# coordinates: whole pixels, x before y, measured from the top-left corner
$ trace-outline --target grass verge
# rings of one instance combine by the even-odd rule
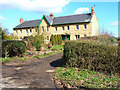
[[[81,70],[77,68],[70,68],[58,67],[55,72],[55,77],[57,82],[64,84],[62,85],[68,88],[73,88],[71,87],[78,88],[82,88],[80,87],[89,88],[115,88],[120,89],[120,77],[118,76],[114,76],[114,75],[112,76],[106,75],[102,73],[88,70],[84,69],[81,69]]]

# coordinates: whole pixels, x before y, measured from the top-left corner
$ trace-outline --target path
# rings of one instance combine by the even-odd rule
[[[41,59],[36,59],[32,60],[32,62],[28,64],[27,63],[24,65],[19,67],[13,66],[9,66],[3,65],[2,68],[2,77],[3,77],[2,79],[4,84],[1,86],[4,88],[55,88],[54,83],[52,81],[51,77],[51,73],[48,72],[51,70],[55,70],[56,67],[59,63],[62,57],[62,53],[54,55]]]

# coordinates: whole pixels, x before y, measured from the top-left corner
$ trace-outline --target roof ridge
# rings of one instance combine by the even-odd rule
[[[65,16],[54,17],[57,18],[68,17],[72,16],[83,15],[89,14],[91,13],[87,13],[83,14],[77,14]]]
[[[38,19],[34,20],[28,20],[31,21],[35,21],[40,20],[42,19]],[[27,20],[26,19],[26,21],[27,21]],[[25,22],[25,21],[24,20],[24,22]]]

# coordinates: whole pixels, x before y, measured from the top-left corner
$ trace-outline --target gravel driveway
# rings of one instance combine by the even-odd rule
[[[30,59],[28,60],[32,62],[27,63],[27,62],[23,65],[16,66],[8,64],[3,64],[2,67],[2,78],[3,76],[2,80],[3,84],[1,85],[0,86],[2,86],[2,88],[55,88],[55,86],[52,80],[52,73],[60,63],[60,61],[63,55],[61,54],[63,53],[58,53],[60,54],[56,54],[42,59]]]

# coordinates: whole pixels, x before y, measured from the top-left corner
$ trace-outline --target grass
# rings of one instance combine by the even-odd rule
[[[62,82],[64,86],[65,84],[67,88],[68,86],[73,87],[81,88],[79,87],[92,88],[119,88],[120,90],[120,77],[118,76],[114,76],[114,75],[112,76],[106,75],[102,73],[88,70],[84,69],[79,70],[78,68],[70,68],[58,67],[56,71],[55,70],[55,75],[57,80]]]
[[[0,58],[0,62],[4,62],[2,63],[6,62],[10,62],[11,59],[9,58]]]
[[[58,51],[52,52],[47,54],[34,56],[34,58],[44,58],[55,54],[63,52],[64,51],[60,50]]]
[[[57,46],[52,46],[54,47],[50,48],[50,50],[54,50],[52,49],[56,50],[56,51],[42,55],[39,55],[33,57],[35,58],[42,58],[46,57],[59,53],[63,52],[62,48],[63,50],[63,45],[55,45]],[[47,47],[46,49],[48,49]]]

